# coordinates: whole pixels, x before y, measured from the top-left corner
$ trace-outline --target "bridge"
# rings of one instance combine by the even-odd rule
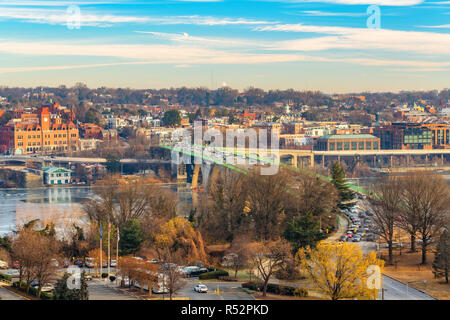
[[[4,156],[0,156],[0,162],[27,162],[54,163],[62,163],[66,164],[71,163],[101,164],[105,164],[108,160],[104,158],[97,158],[75,157],[56,157],[40,156],[18,155],[14,155],[8,156],[2,155]],[[121,159],[119,163],[126,164],[136,164],[140,163],[157,164],[169,164],[172,162],[170,160],[148,159]]]

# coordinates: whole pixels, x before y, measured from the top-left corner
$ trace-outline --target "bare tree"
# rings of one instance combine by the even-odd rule
[[[236,279],[238,271],[246,267],[250,263],[251,253],[251,247],[250,238],[243,236],[235,238],[230,247],[227,255],[228,259],[227,262],[230,267],[234,270],[234,276]]]
[[[275,271],[282,266],[285,262],[291,255],[292,247],[288,242],[284,240],[273,242],[266,242],[258,244],[254,250],[252,254],[252,262],[254,266],[257,271],[257,275],[261,277],[263,281],[263,296],[266,296],[268,282]]]
[[[149,183],[143,179],[139,179],[126,183],[122,183],[118,177],[110,176],[94,187],[96,198],[88,201],[83,204],[84,211],[87,213],[90,219],[99,223],[102,221],[109,221],[121,229],[128,221],[133,220],[141,221],[154,218],[170,218],[176,215],[176,196],[169,190],[164,189],[158,185]]]
[[[249,220],[245,210],[248,190],[245,185],[245,175],[230,170],[226,170],[210,183],[209,190],[211,201],[208,203],[212,204],[207,208],[207,217],[201,220],[201,225],[202,229],[207,229],[209,233],[214,234],[217,240],[222,239],[231,242],[237,233],[245,232],[249,227]]]
[[[246,186],[249,191],[248,196],[248,205],[254,226],[255,233],[258,238],[265,241],[277,238],[281,232],[280,227],[280,223],[285,219],[284,211],[286,198],[290,196],[288,193],[289,177],[285,172],[281,172],[275,175],[260,175],[253,171],[248,177],[246,181]]]
[[[168,289],[169,293],[169,299],[172,300],[173,296],[177,293],[184,287],[185,283],[181,273],[178,269],[177,263],[181,262],[178,255],[173,253],[170,249],[165,249],[160,251],[161,268],[163,273],[163,278],[164,286]]]
[[[388,243],[389,259],[388,264],[393,264],[393,252],[394,228],[400,214],[401,208],[401,200],[402,192],[400,178],[392,177],[383,177],[373,188],[375,196],[368,201],[370,201],[370,205],[374,213],[373,220],[379,230],[380,236]]]
[[[52,238],[45,236],[40,235],[40,236],[36,238],[36,242],[34,245],[36,258],[34,266],[34,270],[35,278],[38,284],[38,297],[39,297],[43,286],[56,274],[57,269],[59,265],[58,260],[59,244]]]
[[[421,264],[426,264],[427,260],[426,252],[431,240],[439,236],[445,223],[450,211],[450,189],[447,183],[441,176],[434,174],[430,174],[423,172],[419,172],[407,176],[404,180],[406,186],[405,193],[405,199],[407,204],[412,197],[410,202],[417,201],[417,232],[420,236],[421,242],[422,260]],[[417,191],[420,197],[416,200],[417,196],[412,194]]]

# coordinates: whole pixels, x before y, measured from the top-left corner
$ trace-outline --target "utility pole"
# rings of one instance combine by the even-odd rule
[[[109,221],[108,226],[108,256],[107,263],[108,273],[108,277],[104,279],[107,283],[110,273],[110,260],[111,262],[110,255],[110,236],[111,228],[111,224]]]

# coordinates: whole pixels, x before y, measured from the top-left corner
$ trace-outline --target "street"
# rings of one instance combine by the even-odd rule
[[[254,297],[242,290],[240,283],[232,282],[217,282],[199,281],[198,278],[189,278],[187,282],[183,289],[175,296],[178,297],[186,297],[190,300],[254,300]],[[203,284],[208,287],[208,293],[199,293],[194,291],[194,287],[199,283]],[[219,295],[214,291],[219,290]]]

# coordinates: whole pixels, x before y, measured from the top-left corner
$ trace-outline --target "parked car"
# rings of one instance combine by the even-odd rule
[[[352,241],[355,242],[360,242],[361,240],[361,236],[358,234],[354,235],[354,236]]]
[[[206,285],[202,284],[198,284],[194,287],[194,291],[198,292],[199,293],[207,293],[208,291],[208,289]]]
[[[340,237],[339,240],[340,242],[344,242],[348,240],[346,239],[349,238],[345,235],[344,235]]]
[[[117,263],[117,261],[115,260],[111,260],[110,263],[111,268],[112,267],[116,267]]]
[[[347,231],[347,236],[350,238],[354,237],[353,236],[353,232],[351,231]]]
[[[7,269],[8,267],[8,266],[7,262],[0,260],[0,269]]]
[[[7,275],[14,276],[19,276],[19,271],[15,269],[11,270],[10,270],[6,272]]]

